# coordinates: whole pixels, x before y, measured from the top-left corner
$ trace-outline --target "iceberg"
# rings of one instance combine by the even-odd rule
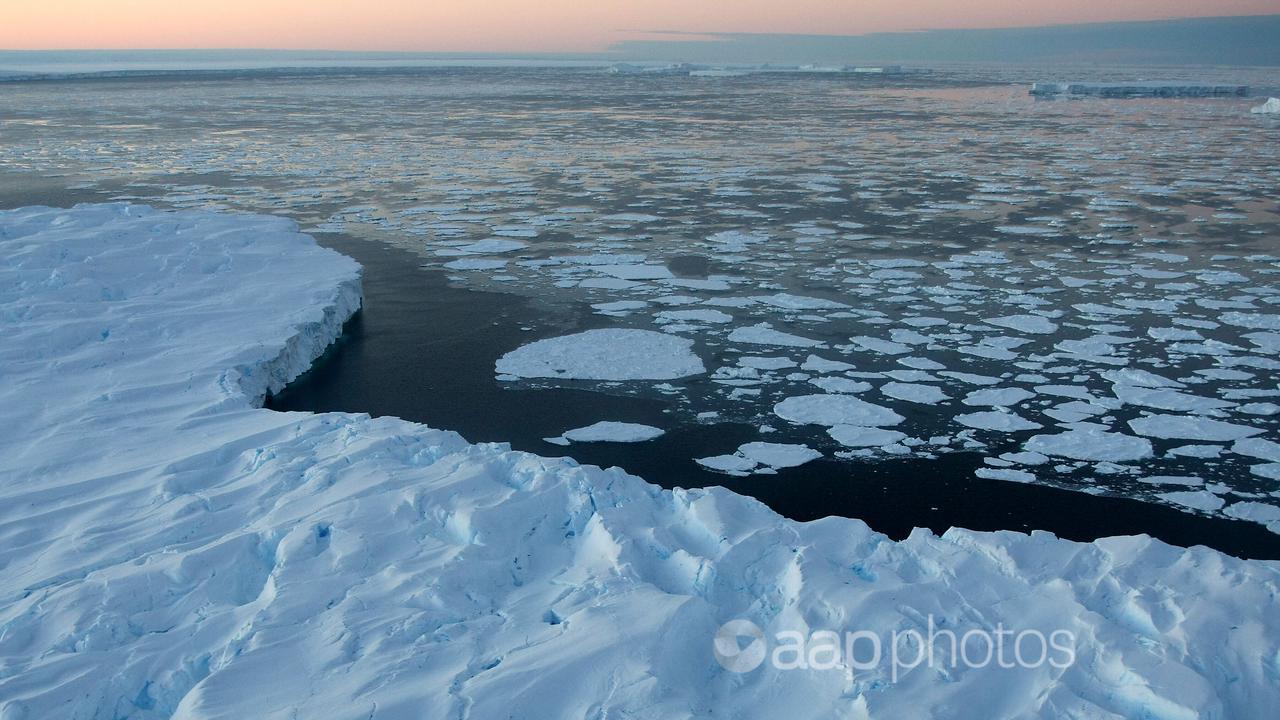
[[[1261,105],[1251,108],[1250,112],[1254,114],[1280,114],[1280,98],[1272,97]]]
[[[69,718],[508,717],[913,717],[954,715],[960,706],[982,716],[1267,718],[1280,699],[1273,665],[1280,634],[1275,595],[1280,562],[1243,561],[1203,547],[1180,549],[1143,536],[1072,542],[1043,533],[916,532],[897,543],[848,518],[796,523],[724,488],[662,490],[626,473],[535,456],[391,417],[272,412],[259,404],[312,364],[361,304],[360,268],[352,261],[318,246],[287,220],[114,204],[0,211],[0,421],[0,535],[0,718]],[[721,636],[752,627],[764,641],[815,629],[883,634],[940,628],[956,631],[1072,631],[1068,665],[1005,668],[994,662],[951,671],[945,644],[925,664],[861,663],[832,669],[765,662],[752,669],[727,661]],[[742,451],[771,462],[792,463],[807,454],[798,447],[749,445]],[[1237,501],[1226,514],[1274,523],[1271,506]]]

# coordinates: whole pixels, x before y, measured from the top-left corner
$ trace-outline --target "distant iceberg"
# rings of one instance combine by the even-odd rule
[[[1275,97],[1271,97],[1263,104],[1252,108],[1250,112],[1256,114],[1280,114],[1280,98]]]

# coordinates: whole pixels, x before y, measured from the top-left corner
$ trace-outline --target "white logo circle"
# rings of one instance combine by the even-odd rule
[[[758,667],[765,659],[767,650],[763,631],[751,621],[743,619],[729,621],[720,627],[713,641],[713,652],[718,663],[727,670],[738,673],[747,673]],[[750,642],[744,647],[741,642],[742,638],[750,638]]]

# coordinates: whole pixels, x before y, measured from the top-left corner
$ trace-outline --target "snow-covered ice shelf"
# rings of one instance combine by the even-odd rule
[[[0,449],[0,716],[5,718],[564,717],[903,717],[920,715],[1078,717],[1266,717],[1279,701],[1277,563],[1238,560],[1204,548],[1179,549],[1140,536],[1077,544],[1039,533],[918,532],[898,544],[849,519],[797,524],[726,490],[663,491],[625,473],[537,457],[392,418],[263,411],[257,401],[308,367],[360,304],[360,272],[354,262],[322,249],[284,220],[111,205],[0,212],[0,419],[7,428]],[[1077,662],[1065,669],[910,670],[893,682],[887,669],[728,672],[713,659],[711,640],[724,621],[749,618],[770,634],[786,629],[918,629],[930,614],[954,629],[1032,628],[1074,631]],[[811,455],[799,446],[748,444],[739,454],[750,463],[798,463]],[[813,422],[841,421],[868,408],[835,408]],[[1245,438],[1241,450],[1273,459],[1273,446]],[[1200,505],[1212,497],[1178,491],[1170,501]]]

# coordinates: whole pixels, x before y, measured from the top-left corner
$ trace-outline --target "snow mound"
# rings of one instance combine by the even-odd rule
[[[1179,549],[1142,536],[1076,543],[1039,533],[918,532],[892,543],[856,520],[832,518],[797,524],[722,488],[664,491],[624,473],[516,452],[400,420],[355,414],[279,413],[255,408],[256,400],[300,372],[334,339],[360,300],[358,266],[301,236],[288,221],[110,205],[0,212],[0,422],[0,533],[0,718],[40,718],[531,717],[693,717],[790,718],[951,716],[964,706],[985,717],[1266,717],[1280,701],[1273,665],[1280,627],[1274,606],[1280,563],[1242,561],[1205,548]],[[714,655],[718,630],[729,621],[751,622],[769,639],[785,631],[890,632],[1071,630],[1074,663],[1003,668],[995,662],[951,672],[945,639],[934,665],[784,669],[768,663],[745,674],[727,670]],[[1238,501],[1226,513],[1271,522],[1267,505]],[[779,462],[780,447],[745,449]]]
[[[706,368],[692,349],[693,341],[659,332],[633,329],[600,329],[536,341],[506,354],[496,362],[496,370],[501,375],[523,378],[549,378],[622,381],[627,380],[668,380],[704,373]]]

